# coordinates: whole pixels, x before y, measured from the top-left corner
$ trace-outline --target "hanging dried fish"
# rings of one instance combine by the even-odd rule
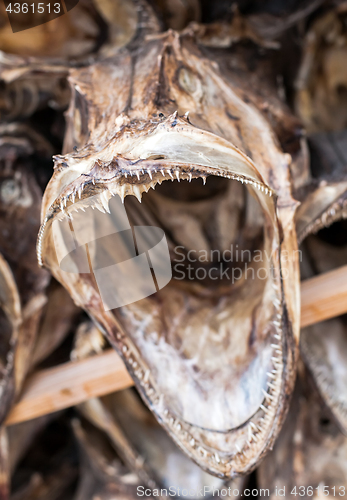
[[[1,344],[1,355],[0,364],[1,368],[0,389],[0,424],[2,423],[10,408],[13,400],[15,390],[14,359],[18,336],[21,320],[20,299],[13,275],[10,268],[0,253],[0,322]],[[9,491],[9,451],[7,431],[5,427],[0,427],[0,500],[7,500]]]
[[[310,135],[309,140],[311,155],[311,166],[312,174],[311,178],[301,190],[303,201],[296,214],[298,239],[301,243],[309,234],[316,233],[323,228],[328,227],[335,222],[347,217],[347,150],[346,146],[347,130],[327,133],[322,132]]]
[[[47,292],[47,304],[42,316],[40,327],[31,360],[31,369],[50,355],[63,341],[69,333],[73,331],[76,322],[81,313],[80,309],[76,307],[71,298],[68,294],[65,289],[55,282],[53,282]]]
[[[298,220],[297,225],[299,241],[303,241],[301,248],[303,258],[301,268],[302,279],[305,279],[347,264],[346,218],[347,214],[347,165],[346,130],[335,132],[314,134],[310,136],[312,182],[311,191],[299,208],[297,214]],[[345,389],[347,381],[347,374],[345,367],[347,360],[346,321],[344,316],[302,329],[300,347],[303,358],[313,377],[322,397],[334,414],[341,427],[347,431],[347,403],[345,399]],[[328,238],[322,239],[328,227]]]
[[[347,404],[346,395],[347,373],[346,367],[347,363],[347,328],[346,315],[302,329],[300,347],[304,360],[314,379],[321,395],[335,416],[342,429],[347,432]],[[326,272],[343,265],[347,265],[347,242],[341,246],[335,246],[322,240],[315,236],[309,236],[303,246],[307,254],[307,259],[310,265],[306,264],[304,278],[319,273]]]
[[[78,488],[72,500],[93,500],[97,498],[101,500],[113,500],[117,498],[121,498],[125,500],[135,500],[137,498],[137,487],[141,485],[139,478],[125,467],[100,431],[86,422],[76,419],[72,421],[74,433],[80,447],[80,478]]]
[[[63,415],[56,419],[51,418],[36,437],[12,475],[11,500],[72,500],[78,478],[77,448],[69,420]],[[32,431],[36,428],[32,426]]]
[[[201,17],[201,8],[199,0],[154,0],[153,5],[164,21],[166,29],[182,30],[191,22],[199,22]]]
[[[291,171],[307,170],[299,141],[291,156],[280,147],[280,116],[290,116],[284,105],[266,89],[266,78],[255,88],[256,76],[245,65],[246,55],[242,46],[233,52],[200,50],[192,31],[181,34],[172,31],[143,38],[139,37],[112,57],[85,68],[71,70],[72,101],[69,109],[65,151],[78,150],[55,158],[55,172],[45,192],[42,223],[37,246],[38,258],[68,290],[75,301],[103,328],[112,344],[122,356],[142,396],[163,426],[186,453],[206,471],[224,478],[250,472],[273,444],[285,415],[295,376],[296,347],[299,330],[299,281],[296,239],[293,220],[297,204],[291,194]],[[136,255],[125,251],[128,241],[117,240],[118,218],[125,208],[133,226],[159,226],[165,232],[174,276],[168,285],[150,297],[116,308],[113,302],[124,298],[126,283],[118,288],[108,266]],[[67,247],[59,232],[70,231],[69,224],[85,228],[76,237],[81,244],[88,242],[90,263],[106,257],[103,298],[112,305],[104,304],[93,277],[87,263],[78,269],[81,248],[67,257],[75,273],[63,271],[56,253],[67,255],[75,246]],[[234,278],[200,280],[187,278],[190,255],[203,251],[208,258],[202,266],[207,274],[215,264],[213,251],[230,251],[230,245],[249,252],[249,262],[241,262],[235,255],[233,264],[222,256],[217,262],[218,267]],[[100,236],[109,235],[108,243],[97,251],[95,229]],[[179,281],[175,267],[178,258],[182,259],[185,279]],[[242,279],[235,279],[235,269],[241,266]],[[257,60],[257,47],[247,48]],[[244,276],[246,268],[255,279]],[[133,280],[136,276],[133,272],[125,281]]]
[[[34,346],[43,308],[46,302],[45,290],[50,278],[48,273],[37,266],[35,251],[35,239],[40,220],[40,208],[42,197],[42,192],[34,173],[34,165],[35,159],[49,157],[51,153],[51,148],[43,138],[26,126],[18,124],[9,124],[0,127],[0,229],[1,238],[0,250],[10,265],[15,278],[21,301],[23,319],[18,338],[15,357],[16,391],[20,390],[25,375],[30,365],[30,353]]]
[[[312,386],[300,378],[296,389],[288,416],[273,450],[266,458],[257,471],[259,487],[268,491],[267,497],[271,500],[290,497],[296,495],[306,499],[312,498],[316,499],[325,498],[332,499],[338,496],[344,497],[346,493],[347,461],[347,439],[340,431],[334,422],[330,413]]]
[[[0,4],[0,80],[3,84],[0,93],[0,119],[9,121],[29,116],[39,109],[49,106],[60,109],[65,108],[69,102],[70,94],[66,79],[69,66],[80,66],[92,62],[96,54],[108,54],[127,43],[134,35],[139,14],[142,29],[146,29],[147,18],[145,9],[138,11],[135,4],[131,2],[99,0],[80,0],[69,13],[28,30],[13,33],[5,11],[5,4]],[[26,13],[16,14],[16,20],[20,23],[19,17],[27,18]]]
[[[9,266],[3,257],[0,254],[0,320],[1,342],[1,356],[0,361],[1,365],[0,392],[0,423],[2,423],[13,401],[15,387],[14,374],[14,359],[17,342],[22,319],[19,294],[17,288],[13,275]]]
[[[324,131],[340,130],[347,127],[347,74],[345,62],[347,55],[347,33],[346,24],[347,6],[346,2],[337,2],[337,5],[327,11],[315,20],[306,35],[303,56],[296,83],[295,105],[297,114],[301,117],[309,133]]]

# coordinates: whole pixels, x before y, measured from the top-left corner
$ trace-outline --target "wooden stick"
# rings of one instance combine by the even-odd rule
[[[109,349],[101,354],[79,361],[62,364],[56,367],[39,371],[30,376],[24,388],[21,399],[14,407],[7,418],[6,424],[10,425],[76,405],[93,397],[105,395],[132,386],[133,382],[125,367],[124,363],[113,349]]]
[[[90,398],[100,396],[130,387],[133,383],[122,361],[115,351],[109,350],[101,354],[81,361],[65,363],[56,367],[39,371],[30,377],[25,385],[21,400],[14,406],[7,419],[6,424],[11,425],[78,404]],[[323,274],[302,282],[301,289],[301,326],[308,326],[313,324],[347,312],[347,265],[331,272]]]
[[[326,273],[325,273],[304,281],[301,284],[301,326],[305,327],[333,317],[338,316],[347,312],[347,265]]]

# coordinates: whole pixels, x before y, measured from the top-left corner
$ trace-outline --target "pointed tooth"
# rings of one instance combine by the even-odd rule
[[[122,185],[120,191],[120,196],[122,200],[123,205],[124,203],[125,193],[126,187],[125,185]]]
[[[136,174],[139,181],[140,179],[140,175],[138,171],[136,171]]]
[[[100,211],[100,212],[105,214],[104,208],[98,204],[94,206]]]
[[[165,177],[165,174],[164,169],[161,169],[161,174],[162,172],[163,177]]]
[[[95,179],[96,178],[92,177],[92,182],[94,186],[95,184]]]
[[[75,198],[76,194],[74,190],[71,196],[72,200],[73,205],[75,202]]]
[[[81,198],[82,190],[82,186],[81,185],[78,189],[78,196],[80,200]]]
[[[176,177],[178,181],[179,182],[180,182],[179,171],[177,170],[174,172],[176,173]]]
[[[141,204],[141,192],[139,186],[135,185],[133,187],[133,192],[136,197]]]
[[[188,121],[189,115],[189,111],[187,111],[184,115],[184,116]]]
[[[151,180],[152,180],[152,174],[150,170],[148,168],[147,172]]]
[[[206,183],[206,177],[204,176],[202,177],[203,181],[203,185],[207,184]]]
[[[64,205],[66,208],[67,204],[67,197],[64,197],[63,202],[64,200]]]
[[[124,175],[126,179],[128,175],[126,171],[124,174]]]
[[[64,212],[64,207],[63,200],[61,200],[60,205],[61,211]]]
[[[109,202],[106,192],[102,192],[100,197],[102,205],[106,212],[110,213],[109,205],[108,200]]]
[[[189,173],[189,182],[191,182],[192,178],[192,173]]]
[[[171,178],[172,180],[173,178],[173,176],[170,170],[168,168],[167,171],[169,174]]]

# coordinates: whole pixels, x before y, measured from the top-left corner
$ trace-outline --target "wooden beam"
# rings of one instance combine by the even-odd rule
[[[110,349],[101,354],[79,361],[62,364],[52,368],[39,371],[30,376],[24,388],[21,399],[14,407],[7,418],[6,424],[10,425],[35,418],[39,416],[73,406],[94,397],[108,394],[132,386],[133,382],[125,367],[124,363],[114,350]]]
[[[304,327],[338,316],[347,312],[347,265],[326,273],[325,273],[304,281],[301,284],[301,326]]]
[[[122,361],[115,351],[109,350],[103,353],[81,361],[65,363],[56,367],[39,371],[30,377],[25,385],[21,399],[14,407],[7,418],[6,424],[11,425],[78,404],[90,398],[100,396],[130,387],[133,383]],[[347,266],[345,266],[302,282],[301,289],[301,326],[307,326],[334,317],[347,312]]]

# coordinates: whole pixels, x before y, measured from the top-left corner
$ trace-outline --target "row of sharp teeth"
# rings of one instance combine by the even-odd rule
[[[161,169],[160,171],[163,177],[149,186],[145,184],[124,184],[117,186],[115,191],[109,188],[100,194],[100,203],[91,207],[96,208],[104,213],[109,212],[108,203],[111,197],[117,194],[121,197],[123,204],[125,196],[130,195],[134,195],[141,204],[143,192],[147,192],[150,188],[155,189],[156,182],[161,184],[163,180],[169,179],[178,181],[185,180],[192,181],[193,177],[192,173],[187,173],[180,174],[179,170]],[[273,193],[271,189],[261,183],[236,175],[223,175],[219,172],[211,171],[206,174],[198,177],[203,179],[203,184],[206,185],[206,179],[208,175],[215,175],[237,181],[254,187],[260,191],[271,197]],[[86,181],[75,190],[61,199],[60,206],[62,213],[67,206],[69,200],[73,206],[75,204],[76,196],[81,199],[84,188],[88,183]],[[153,182],[153,174],[157,174],[157,170],[143,169],[139,171],[130,171],[123,174],[125,178],[136,175],[138,180],[140,180],[140,173],[148,175]],[[82,209],[91,205],[84,206],[79,202],[78,205]],[[95,185],[98,181],[92,178],[92,184]]]
[[[90,206],[97,209],[103,213],[110,213],[109,206],[109,199],[117,194],[121,197],[123,204],[125,196],[130,195],[134,195],[141,204],[142,192],[147,192],[150,188],[155,189],[156,182],[153,179],[153,175],[158,173],[158,169],[142,169],[135,171],[122,172],[125,178],[136,175],[137,179],[140,180],[140,174],[144,175],[148,175],[153,183],[151,186],[131,184],[125,184],[117,186],[115,192],[109,188],[100,193],[99,198],[99,203],[91,205],[87,203],[83,205],[83,200],[81,201],[82,194],[86,185],[91,182],[95,186],[98,182],[105,183],[102,179],[97,179],[86,176],[88,180],[63,198],[60,202],[61,215],[57,216],[58,220],[63,220],[67,215],[72,219],[71,212],[76,212],[80,209],[83,211]],[[227,175],[217,170],[211,170],[206,172],[206,176],[199,176],[203,181],[204,185],[208,175],[218,176],[238,181],[244,184],[252,186],[270,197],[273,195],[273,191],[268,187],[263,184],[235,174]],[[185,180],[191,181],[193,177],[192,173],[180,173],[178,169],[160,169],[163,179],[158,179],[157,183],[161,184],[163,180],[169,179],[178,181]],[[48,220],[47,216],[40,229],[37,246],[37,252],[39,265],[42,266],[42,244],[43,234]],[[71,202],[67,213],[65,210],[69,201]],[[78,196],[79,202],[75,207],[76,196]]]
[[[310,234],[316,234],[320,230],[326,227],[329,227],[332,223],[341,219],[347,219],[347,199],[342,202],[338,202],[332,205],[327,211],[322,214],[322,216],[310,223],[299,236],[298,239],[299,244]]]

